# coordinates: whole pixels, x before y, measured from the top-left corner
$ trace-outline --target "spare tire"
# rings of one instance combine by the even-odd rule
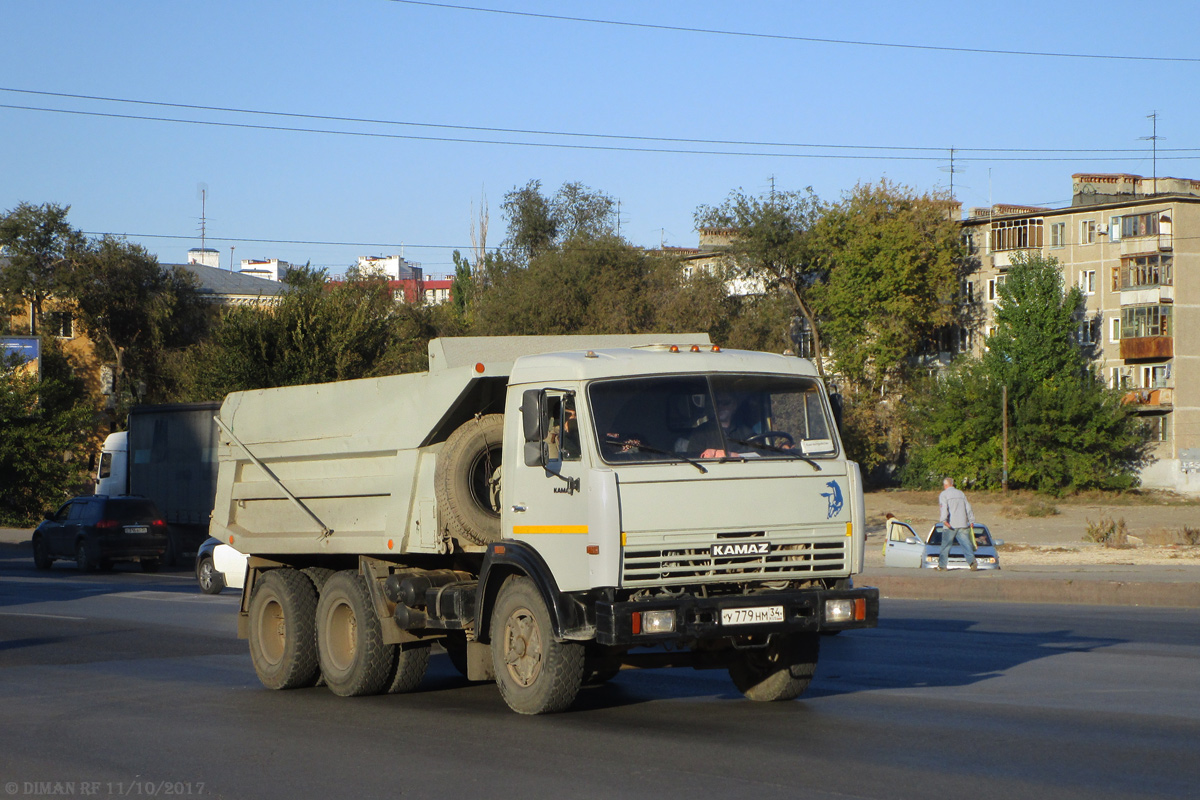
[[[501,508],[500,471],[502,459],[503,414],[494,414],[471,419],[454,431],[446,441],[438,457],[435,473],[435,490],[441,527],[453,538],[477,545],[484,545],[501,538],[500,517]]]

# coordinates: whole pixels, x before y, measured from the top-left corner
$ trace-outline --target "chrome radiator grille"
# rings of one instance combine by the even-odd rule
[[[762,532],[690,535],[627,534],[622,561],[624,587],[800,579],[845,574],[849,567],[849,538],[842,535],[820,536],[794,531],[773,531],[768,533]],[[712,545],[756,544],[765,541],[770,543],[770,549],[763,555],[712,556]]]

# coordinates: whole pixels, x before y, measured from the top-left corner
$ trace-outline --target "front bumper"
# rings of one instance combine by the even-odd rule
[[[818,632],[875,627],[878,621],[879,593],[873,586],[848,589],[809,589],[778,591],[749,595],[732,595],[704,598],[688,594],[634,601],[598,603],[595,640],[601,645],[636,646],[777,633]],[[726,609],[750,609],[783,606],[783,620],[778,622],[731,625],[722,625],[722,611]],[[634,614],[673,608],[675,612],[675,630],[668,633],[635,633]],[[835,622],[825,618],[827,600],[849,600],[863,611],[861,618]]]

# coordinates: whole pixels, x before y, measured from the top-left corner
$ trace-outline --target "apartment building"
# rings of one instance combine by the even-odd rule
[[[1085,301],[1077,334],[1110,386],[1127,390],[1125,401],[1135,406],[1153,430],[1153,462],[1142,473],[1143,486],[1200,494],[1200,180],[1152,178],[1126,174],[1074,174],[1072,204],[1064,209],[1003,205],[971,210],[963,221],[963,233],[977,265],[962,287],[975,323],[960,333],[956,349],[981,350],[992,327],[998,292],[1015,253],[1033,250],[1056,259],[1063,269],[1065,282],[1081,287]]]

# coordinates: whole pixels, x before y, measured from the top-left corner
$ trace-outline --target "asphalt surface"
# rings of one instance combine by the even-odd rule
[[[856,585],[879,587],[882,597],[901,599],[994,601],[1005,602],[1200,608],[1200,565],[1101,565],[1065,567],[1045,567],[1033,565],[1011,566],[989,572],[949,571],[887,568],[872,564],[869,557],[866,570],[855,578]],[[29,530],[0,528],[0,554],[31,553]]]

